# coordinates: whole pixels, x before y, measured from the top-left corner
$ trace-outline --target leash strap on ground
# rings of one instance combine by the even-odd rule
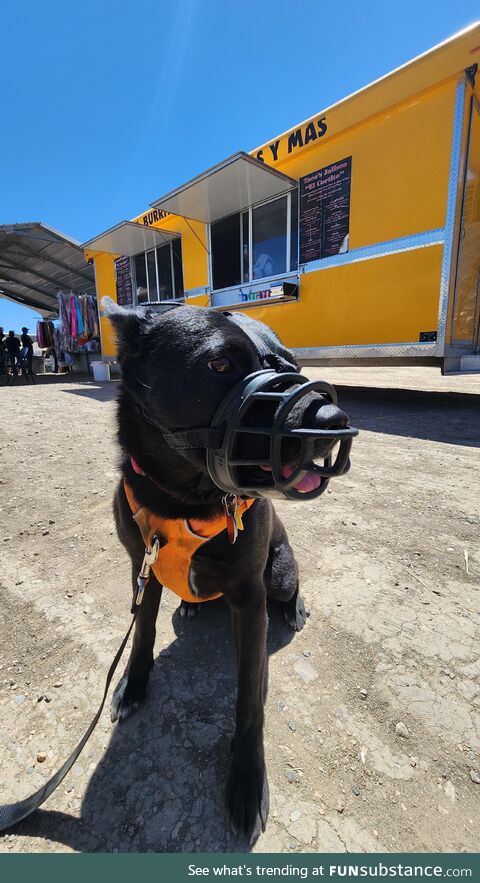
[[[19,822],[43,804],[63,780],[79,756],[97,724],[103,709],[111,681],[131,633],[136,617],[137,607],[133,615],[132,621],[108,672],[103,696],[100,706],[86,732],[75,749],[59,770],[37,791],[28,797],[18,802],[11,804],[0,805],[0,831],[6,830]]]

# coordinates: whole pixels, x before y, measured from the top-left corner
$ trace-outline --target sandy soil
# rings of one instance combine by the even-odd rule
[[[436,369],[367,369],[306,370],[311,377],[321,374],[339,386],[340,401],[363,432],[354,445],[352,473],[335,483],[319,502],[278,504],[301,566],[303,592],[312,614],[303,633],[293,638],[272,609],[269,640],[270,685],[266,715],[266,751],[272,797],[269,825],[254,851],[476,851],[480,836],[480,785],[473,781],[480,772],[479,547],[480,378],[442,378]],[[114,533],[110,504],[117,476],[114,425],[116,382],[103,385],[50,378],[42,385],[1,389],[0,502],[0,801],[18,799],[40,786],[72,750],[92,717],[102,693],[105,674],[129,622],[129,562]],[[235,686],[234,661],[227,614],[222,601],[211,604],[194,621],[179,620],[174,597],[162,600],[156,646],[157,660],[146,705],[122,726],[111,725],[106,711],[78,763],[44,808],[0,840],[0,852],[110,851],[230,851],[239,849],[226,824],[223,800]]]

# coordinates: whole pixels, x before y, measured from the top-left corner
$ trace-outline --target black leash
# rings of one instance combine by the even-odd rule
[[[16,803],[0,805],[0,831],[5,830],[16,824],[26,817],[43,804],[63,780],[76,761],[97,724],[103,709],[111,681],[131,633],[136,617],[138,609],[134,600],[132,607],[133,618],[128,630],[117,652],[108,672],[104,691],[100,706],[86,732],[75,749],[59,770],[38,790],[33,794]]]
[[[43,804],[63,780],[79,756],[97,724],[103,709],[111,681],[129,638],[136,619],[139,606],[142,602],[145,589],[148,582],[151,568],[156,561],[160,545],[158,539],[155,535],[151,541],[151,546],[145,548],[144,556],[133,597],[131,606],[132,620],[125,636],[116,654],[108,672],[103,695],[100,706],[86,732],[72,753],[62,766],[38,791],[26,798],[13,804],[0,805],[0,831],[5,830],[16,824],[26,817]]]

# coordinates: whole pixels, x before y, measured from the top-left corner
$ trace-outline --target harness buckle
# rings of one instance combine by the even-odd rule
[[[243,531],[243,524],[241,521],[241,515],[237,511],[238,501],[236,495],[232,494],[227,494],[221,499],[225,510],[227,533],[231,544],[234,544],[237,538],[239,529]],[[238,525],[240,521],[241,526]]]
[[[140,571],[137,577],[137,584],[132,605],[132,614],[136,609],[142,602],[145,589],[149,579],[151,568],[157,560],[160,547],[160,542],[156,535],[152,538],[150,547],[146,547],[142,564]]]

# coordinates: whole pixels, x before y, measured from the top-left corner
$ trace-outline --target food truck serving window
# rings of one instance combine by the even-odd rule
[[[134,289],[136,297],[136,303],[140,304],[155,301],[182,298],[184,294],[182,260],[181,240],[178,236],[169,243],[151,250],[138,254],[133,258],[134,278]]]
[[[298,266],[298,194],[295,190],[284,195],[214,222],[210,226],[210,238],[212,265],[212,289],[217,290],[274,276],[295,270]]]

